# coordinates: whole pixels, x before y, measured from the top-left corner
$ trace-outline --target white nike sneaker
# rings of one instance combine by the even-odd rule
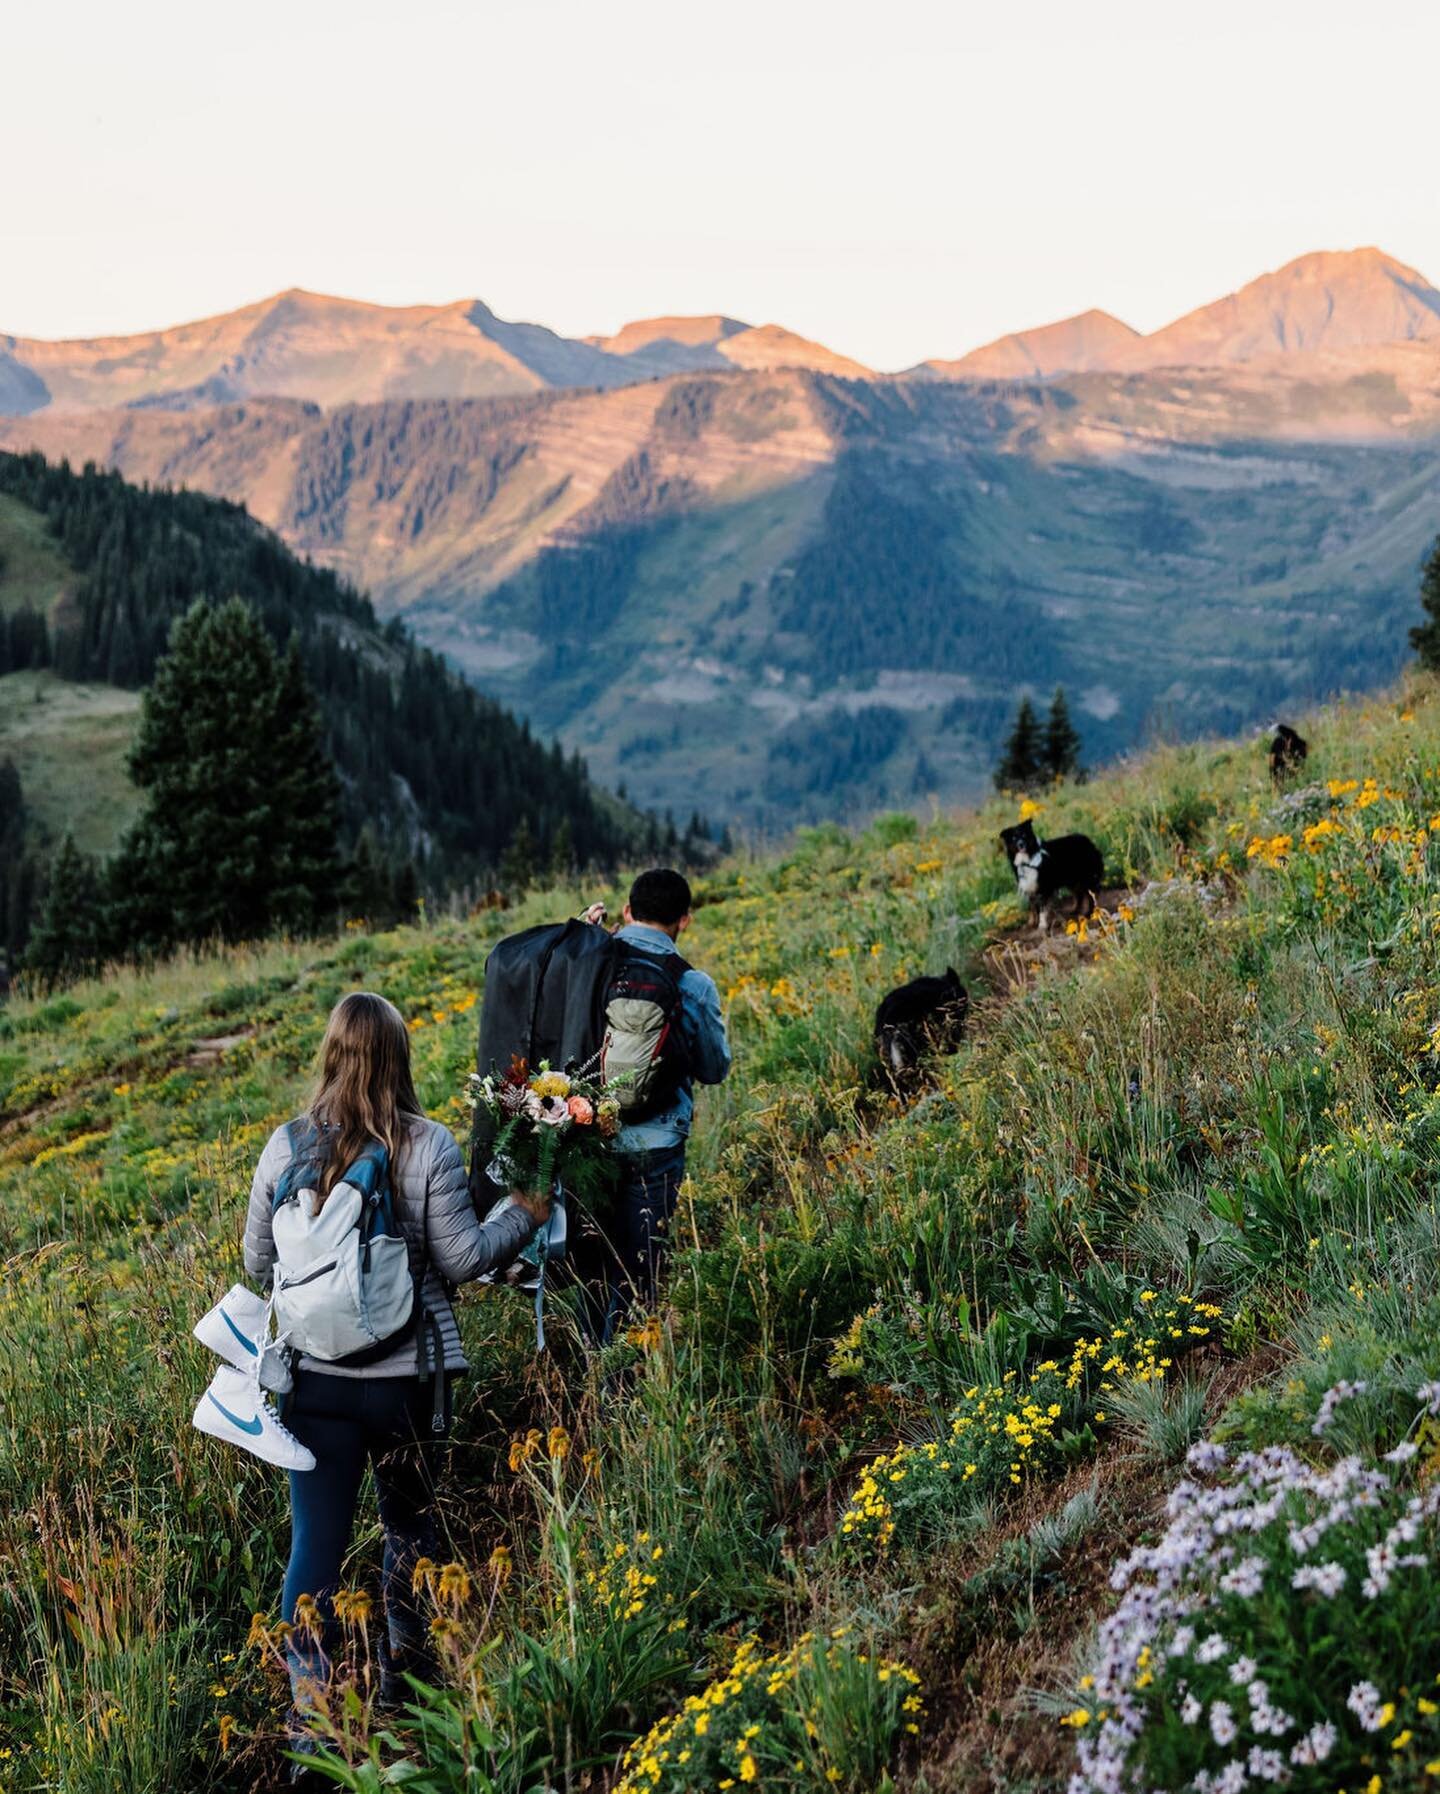
[[[286,1353],[273,1342],[265,1346],[261,1357],[261,1343],[266,1326],[267,1300],[237,1282],[193,1328],[194,1336],[217,1356],[239,1369],[252,1372],[260,1356],[260,1385],[271,1393],[286,1394],[294,1384]]]
[[[252,1372],[240,1370],[226,1364],[218,1368],[207,1391],[201,1397],[193,1417],[193,1425],[199,1430],[233,1444],[274,1466],[302,1472],[315,1469],[316,1457],[285,1428],[258,1389]]]

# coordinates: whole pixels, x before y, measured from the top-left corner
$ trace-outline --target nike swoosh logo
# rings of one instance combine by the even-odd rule
[[[258,1416],[247,1421],[241,1419],[222,1404],[210,1393],[209,1398],[218,1411],[230,1422],[240,1430],[250,1436],[259,1436],[263,1430],[263,1422]]]
[[[257,1355],[257,1347],[245,1334],[241,1332],[226,1312],[222,1308],[221,1317],[235,1338],[251,1356]]]

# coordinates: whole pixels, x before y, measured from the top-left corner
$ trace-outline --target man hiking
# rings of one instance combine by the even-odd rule
[[[615,1144],[622,1171],[611,1220],[603,1276],[586,1279],[586,1329],[595,1344],[609,1344],[633,1300],[646,1312],[655,1308],[660,1266],[685,1169],[686,1147],[694,1113],[694,1082],[717,1086],[728,1074],[732,1061],[715,981],[680,958],[677,941],[691,923],[692,895],[688,881],[679,871],[659,867],[642,873],[633,883],[615,939],[646,958],[659,961],[679,959],[679,1027],[684,1049],[684,1070],[673,1093],[660,1109],[622,1127]],[[586,918],[598,922],[605,912],[597,905]]]

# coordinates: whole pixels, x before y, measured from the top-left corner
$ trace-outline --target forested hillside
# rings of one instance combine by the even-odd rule
[[[355,580],[498,699],[584,753],[598,777],[683,816],[694,805],[782,833],[797,822],[971,796],[985,785],[1018,698],[1066,687],[1092,764],[1157,736],[1247,728],[1340,689],[1370,687],[1394,677],[1403,660],[1417,568],[1440,514],[1440,396],[1432,347],[1403,342],[1337,355],[1194,369],[1078,374],[1047,382],[860,381],[798,371],[694,373],[611,391],[317,408],[269,400],[189,412],[48,413],[0,423],[0,437],[243,498],[290,543]],[[862,730],[880,752],[838,764],[824,746],[871,709]]]
[[[641,850],[654,825],[594,786],[580,757],[536,738],[513,714],[483,696],[396,620],[382,627],[368,599],[331,571],[299,558],[237,505],[193,492],[135,487],[116,474],[51,465],[38,455],[0,456],[0,675],[27,740],[16,751],[24,758],[37,717],[57,723],[49,745],[63,775],[69,740],[77,757],[67,770],[78,812],[94,779],[111,777],[65,729],[75,716],[62,693],[82,684],[132,692],[148,685],[176,621],[196,599],[244,598],[279,647],[294,638],[340,781],[342,837],[399,870],[412,868],[415,889],[438,890],[493,874],[523,818],[526,854],[538,866],[557,853],[575,863],[609,865]],[[33,815],[52,846],[73,820],[65,804],[49,802]],[[11,870],[8,902],[35,880]],[[124,732],[109,737],[102,758],[124,754]],[[12,919],[6,937],[16,947],[24,928]],[[23,785],[6,814],[26,808]]]

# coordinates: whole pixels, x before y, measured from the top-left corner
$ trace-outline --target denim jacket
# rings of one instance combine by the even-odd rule
[[[717,987],[708,974],[691,968],[680,979],[681,1008],[680,1023],[689,1047],[694,1080],[713,1086],[723,1082],[732,1063]],[[692,1079],[684,1080],[671,1107],[640,1122],[623,1128],[616,1142],[619,1152],[632,1153],[670,1149],[683,1145],[691,1130],[694,1106]],[[661,929],[637,923],[620,928],[616,937],[656,957],[680,952],[675,942]]]

